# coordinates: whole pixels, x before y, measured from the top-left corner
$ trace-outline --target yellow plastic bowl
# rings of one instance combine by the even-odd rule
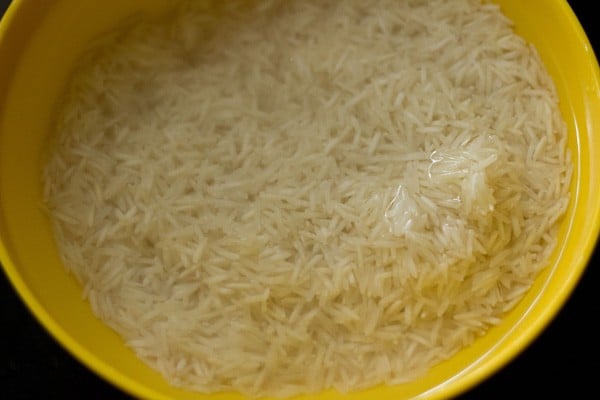
[[[108,381],[137,397],[155,399],[243,399],[239,394],[201,395],[171,388],[161,376],[142,363],[117,335],[97,319],[82,299],[80,286],[63,268],[53,240],[50,224],[41,210],[40,157],[49,128],[53,106],[65,84],[73,63],[91,39],[114,26],[125,17],[138,12],[156,15],[168,7],[172,0],[105,0],[101,2],[76,0],[14,0],[0,24],[0,190],[0,259],[10,280],[29,308],[50,333],[79,360]],[[525,297],[512,312],[486,335],[448,361],[433,368],[427,376],[415,382],[392,387],[381,386],[367,391],[343,395],[331,390],[305,399],[356,399],[449,398],[464,392],[504,366],[534,340],[562,307],[577,283],[590,258],[597,240],[600,222],[600,71],[593,51],[578,21],[565,0],[498,0],[504,11],[515,22],[518,33],[535,45],[556,83],[569,132],[569,144],[575,163],[571,203],[560,231],[559,244],[548,266]]]

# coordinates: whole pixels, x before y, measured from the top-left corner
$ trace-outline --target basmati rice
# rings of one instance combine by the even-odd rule
[[[332,388],[345,392],[382,384],[396,384],[412,380],[481,336],[521,299],[549,258],[555,244],[556,228],[568,204],[571,163],[555,88],[534,48],[513,32],[512,25],[497,6],[475,0],[388,0],[218,1],[183,1],[170,16],[158,21],[140,20],[98,41],[79,64],[57,118],[56,139],[44,168],[45,201],[65,265],[79,280],[95,314],[116,331],[138,355],[174,385],[201,392],[236,390],[249,395],[289,396]]]

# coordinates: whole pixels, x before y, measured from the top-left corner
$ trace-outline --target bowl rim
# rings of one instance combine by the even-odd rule
[[[444,398],[458,395],[474,387],[484,379],[493,374],[524,350],[542,333],[544,329],[556,316],[568,300],[587,268],[599,240],[600,230],[600,204],[590,217],[591,224],[583,238],[585,242],[581,249],[581,255],[576,266],[561,287],[561,292],[556,295],[552,303],[553,307],[549,307],[536,315],[534,321],[525,328],[523,334],[516,337],[517,345],[505,350],[497,357],[495,362],[486,364],[484,368],[480,368],[469,372],[466,376],[458,378],[459,384],[444,383],[419,396],[433,395],[433,398]],[[11,242],[2,224],[2,215],[0,215],[0,264],[8,280],[33,317],[39,321],[44,329],[71,355],[108,382],[128,393],[145,398],[167,398],[122,373],[116,368],[105,363],[84,347],[59,325],[28,287],[10,255],[7,244]],[[574,12],[566,0],[555,0],[577,37],[578,45],[588,50],[587,64],[593,72],[594,89],[600,92],[600,68],[588,37]],[[25,5],[34,3],[26,0],[12,0],[0,21],[0,51],[18,20]],[[0,92],[0,114],[1,116],[5,93]]]

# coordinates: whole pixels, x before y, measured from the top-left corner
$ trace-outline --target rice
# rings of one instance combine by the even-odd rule
[[[572,166],[556,90],[535,49],[513,32],[511,23],[496,5],[470,0],[390,0],[216,1],[184,1],[162,20],[138,20],[96,42],[78,65],[58,113],[53,145],[43,168],[44,200],[65,266],[80,282],[94,313],[123,337],[136,354],[176,386],[202,392],[234,390],[252,396],[288,396],[334,388],[343,392],[411,381],[471,343],[499,321],[522,298],[547,261],[555,245],[558,226],[568,204]]]

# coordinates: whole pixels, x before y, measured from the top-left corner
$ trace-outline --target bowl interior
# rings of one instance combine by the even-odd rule
[[[211,399],[217,397],[186,392],[170,387],[163,378],[140,361],[118,336],[95,317],[81,295],[81,289],[73,277],[65,272],[55,246],[49,222],[41,208],[40,162],[55,105],[74,63],[91,39],[136,13],[159,14],[173,2],[166,0],[107,0],[101,3],[61,0],[41,2],[15,0],[0,26],[0,59],[11,61],[0,64],[0,258],[11,281],[34,314],[60,343],[84,364],[109,381],[134,395],[145,398]],[[517,31],[535,45],[556,83],[561,101],[561,109],[569,128],[569,144],[575,165],[572,187],[572,200],[560,232],[559,244],[546,268],[525,297],[503,322],[455,357],[432,369],[426,377],[415,382],[394,387],[382,386],[363,392],[344,395],[331,391],[304,398],[339,399],[379,398],[384,399],[413,398],[447,398],[467,389],[504,365],[536,337],[565,302],[591,256],[600,224],[600,188],[597,184],[600,170],[600,141],[597,134],[600,130],[600,75],[595,56],[577,20],[564,0],[498,0],[504,11],[516,24]],[[224,393],[218,399],[242,399],[237,393]]]

